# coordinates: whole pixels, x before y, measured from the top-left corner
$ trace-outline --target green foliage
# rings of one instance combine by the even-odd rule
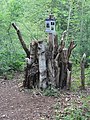
[[[24,62],[25,56],[24,52],[21,46],[16,33],[11,25],[11,22],[15,21],[18,25],[22,33],[22,35],[25,40],[26,44],[29,46],[31,40],[34,39],[42,39],[42,37],[46,36],[44,30],[44,24],[45,16],[47,16],[47,12],[46,10],[48,5],[50,1],[42,0],[36,1],[38,0],[31,1],[33,0],[9,0],[7,1],[3,0],[5,1],[0,1],[0,71],[1,75],[3,72],[10,70],[8,69],[20,70],[22,67]]]
[[[59,108],[61,108],[58,102],[55,108],[56,113],[55,120],[89,120],[90,116],[90,108],[89,104],[90,96],[85,96],[85,93],[84,96],[80,98],[82,100],[80,100],[82,104],[81,105],[76,103],[75,102],[74,100],[73,104],[70,105],[64,108],[63,108],[62,112],[61,109]],[[82,94],[82,92],[80,96],[84,95]]]
[[[85,71],[85,77],[86,75],[85,82],[86,80],[86,85],[90,85],[90,67],[88,67]]]
[[[22,64],[23,66],[23,63],[25,55],[23,50],[21,46],[15,31],[11,25],[11,22],[16,22],[20,29],[23,37],[27,45],[29,45],[30,41],[33,39],[47,39],[48,34],[45,34],[45,20],[51,12],[53,13],[56,19],[56,31],[58,35],[59,41],[62,33],[64,30],[68,29],[67,44],[67,46],[70,41],[72,37],[75,41],[77,45],[77,46],[73,53],[72,53],[75,59],[72,60],[79,60],[80,56],[85,52],[87,56],[88,59],[90,55],[90,46],[89,48],[90,41],[90,37],[89,33],[90,29],[90,2],[89,0],[85,1],[86,0],[80,0],[76,1],[76,0],[71,1],[63,0],[38,0],[4,0],[2,1],[0,0],[0,71],[1,73],[9,69],[9,66],[15,67],[13,68],[16,69]],[[13,58],[15,59],[13,62]],[[71,9],[71,13],[70,11]],[[21,56],[21,60],[20,58]]]
[[[43,95],[47,96],[51,96],[58,97],[59,95],[59,91],[56,89],[52,87],[50,88],[48,88],[43,91]]]
[[[18,71],[22,71],[23,70],[24,62],[25,55],[23,54],[18,53],[18,54],[14,52],[12,54],[11,51],[7,50],[9,51],[4,51],[6,50],[0,52],[0,74],[2,74],[7,71],[13,71],[11,70]]]
[[[66,110],[67,114],[66,112],[67,115],[63,117],[63,120],[88,120],[90,116],[90,113],[88,111],[83,111],[83,108],[79,109],[80,108],[74,108],[73,110],[69,109]],[[84,109],[86,109],[86,106],[84,106]],[[84,114],[84,112],[85,112],[85,113]],[[87,112],[87,115],[86,113]],[[71,114],[68,114],[69,113]]]

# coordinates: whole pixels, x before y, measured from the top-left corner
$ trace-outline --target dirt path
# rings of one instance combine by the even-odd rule
[[[1,79],[0,82],[0,120],[42,120],[40,119],[45,118],[47,120],[53,120],[52,116],[53,116],[54,113],[52,107],[53,109],[53,107],[55,103],[55,99],[53,97],[49,97],[43,96],[39,94],[40,95],[35,95],[31,94],[28,92],[24,92],[19,90],[18,85],[17,79],[13,80],[14,81],[10,80],[5,80]]]
[[[61,96],[60,98],[56,98],[52,97],[43,96],[40,94],[33,94],[29,92],[24,91],[20,91],[19,87],[18,86],[18,82],[21,80],[19,79],[24,77],[18,76],[13,80],[8,80],[0,79],[0,120],[56,120],[53,117],[55,113],[55,109],[54,108],[57,102],[58,104],[58,108],[60,104],[60,112],[63,112],[64,108],[69,106],[73,103],[71,102],[74,101],[78,104],[82,105],[81,100],[80,102],[80,97],[79,95],[75,95],[72,93],[71,92],[66,94],[61,94]],[[90,94],[90,88],[89,90],[89,96]]]

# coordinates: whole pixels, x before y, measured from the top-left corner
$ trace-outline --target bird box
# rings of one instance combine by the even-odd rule
[[[52,18],[50,14],[49,19],[48,17],[45,21],[46,32],[49,33],[55,33],[55,18]]]

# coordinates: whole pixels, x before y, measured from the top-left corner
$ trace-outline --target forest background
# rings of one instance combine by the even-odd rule
[[[0,0],[0,73],[1,75],[6,73],[10,71],[10,72],[14,70],[23,71],[25,64],[25,53],[18,39],[17,35],[15,31],[11,25],[12,22],[15,22],[19,27],[26,44],[29,48],[30,41],[35,40],[46,40],[48,39],[48,35],[45,31],[45,20],[51,12],[52,13],[53,13],[56,19],[56,32],[58,36],[58,40],[60,44],[60,39],[63,32],[63,31],[67,30],[69,32],[68,33],[65,39],[67,46],[68,46],[72,38],[74,40],[77,45],[77,46],[73,52],[71,58],[75,64],[79,64],[82,54],[85,53],[87,57],[87,62],[89,66],[90,62],[90,32],[90,0],[4,0]]]

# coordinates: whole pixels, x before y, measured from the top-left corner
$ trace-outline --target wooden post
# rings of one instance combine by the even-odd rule
[[[54,42],[55,38],[54,40],[55,36],[52,32],[51,37],[51,42],[52,46],[51,57],[52,59],[51,60],[52,72],[53,79],[52,80],[52,84],[55,85],[55,65],[54,61],[55,49],[54,50],[55,46],[54,48],[55,44],[55,40]]]
[[[60,56],[60,53],[58,53],[55,59],[55,66],[56,70],[55,77],[55,84],[58,89],[59,87],[59,82],[60,70],[60,58],[59,60]]]
[[[71,79],[72,67],[72,62],[70,62],[68,63],[67,74],[67,89],[70,90],[71,86]]]
[[[36,41],[32,41],[30,44],[30,55],[31,63],[35,63],[33,62],[37,63],[38,61],[38,42]]]
[[[57,73],[56,74],[57,70],[56,71],[57,67],[55,65],[55,58],[58,52],[58,40],[57,35],[55,35],[51,33],[49,33],[49,37],[48,46],[49,46],[47,50],[47,54],[48,52],[47,57],[47,61],[48,75],[49,79],[52,85],[55,86],[56,83],[54,82],[56,81],[55,78],[55,77]]]
[[[27,58],[25,59],[27,64],[26,68],[25,69],[25,80],[23,82],[23,86],[27,88],[33,88],[34,86],[34,88],[37,87],[38,87],[39,81],[39,77],[38,62],[38,57],[37,53],[38,55],[37,49],[38,45],[37,41],[32,41],[30,44],[30,54],[29,58]]]
[[[71,73],[72,63],[69,62],[69,59],[72,51],[76,46],[72,40],[71,42],[68,49],[66,48],[65,47],[65,43],[62,37],[61,43],[58,49],[58,53],[55,59],[55,65],[57,69],[56,80],[56,87],[59,87],[61,89],[65,88],[70,89],[71,83]]]
[[[39,80],[40,78],[39,86],[42,90],[43,89],[47,87],[47,74],[46,63],[45,50],[45,45],[43,41],[39,41],[38,44],[38,48],[39,62],[39,70],[40,76]]]
[[[80,65],[81,67],[81,88],[84,89],[85,89],[85,66],[86,58],[86,54],[84,53],[82,57]]]
[[[53,40],[52,40],[54,36],[52,36],[52,33],[49,33],[48,47],[47,52],[47,63],[48,73],[48,77],[52,85],[54,85],[54,74],[53,61],[53,54],[54,56],[53,51],[54,53],[53,48]]]

